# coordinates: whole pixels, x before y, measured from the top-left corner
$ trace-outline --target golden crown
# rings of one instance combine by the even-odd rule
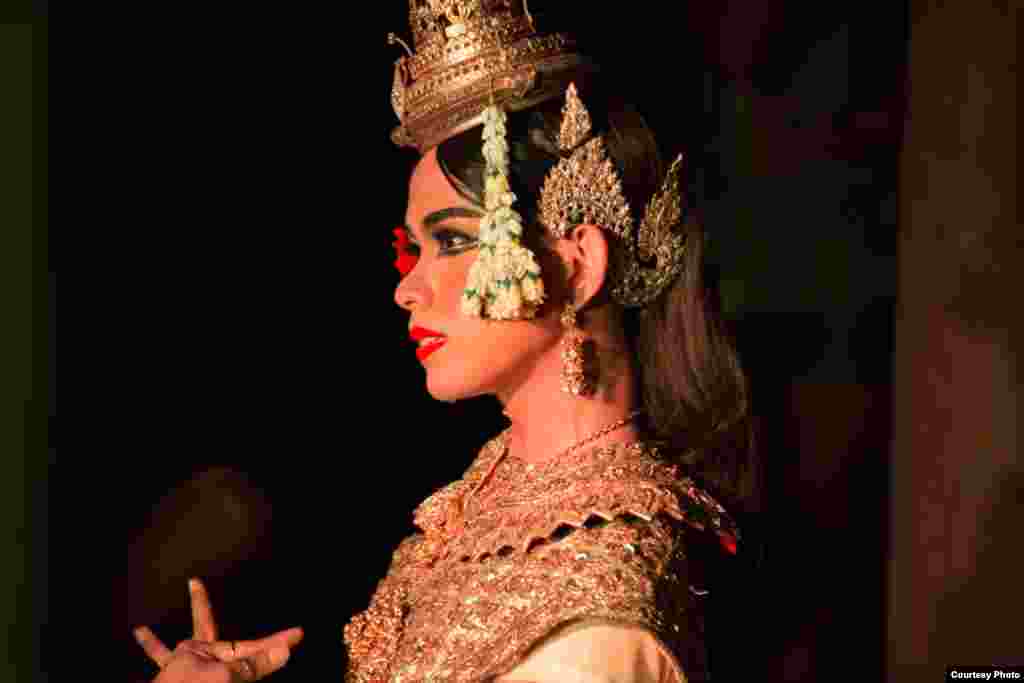
[[[388,41],[400,43],[408,53],[396,60],[391,102],[401,124],[391,135],[396,144],[416,147],[421,154],[450,137],[484,123],[484,155],[487,159],[489,193],[488,216],[481,224],[484,247],[472,269],[462,303],[466,314],[497,319],[532,318],[544,297],[539,271],[532,253],[521,244],[521,218],[511,207],[514,197],[508,190],[504,111],[521,111],[553,97],[566,97],[558,143],[563,156],[544,181],[539,204],[539,222],[556,237],[564,237],[573,226],[586,222],[601,226],[616,238],[619,247],[613,250],[611,296],[625,307],[642,307],[657,298],[682,271],[687,229],[682,222],[681,157],[672,162],[660,188],[649,200],[638,229],[616,169],[573,82],[595,67],[577,52],[574,40],[565,34],[539,35],[525,0],[409,0],[414,50],[392,33]]]
[[[393,33],[388,36],[389,42],[402,44],[407,54],[396,60],[391,99],[400,124],[392,133],[392,141],[401,146],[413,146],[422,153],[446,139],[481,123],[483,111],[493,100],[509,112],[524,109],[550,98],[561,96],[568,84],[588,63],[576,50],[576,44],[570,36],[560,33],[541,35],[536,30],[526,0],[409,0],[413,48]]]

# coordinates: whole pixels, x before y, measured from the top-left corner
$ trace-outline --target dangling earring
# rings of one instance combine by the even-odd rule
[[[595,387],[586,374],[584,364],[584,334],[577,325],[575,305],[570,301],[566,305],[561,317],[561,322],[565,330],[565,334],[562,341],[562,391],[578,396],[588,396],[594,393]]]

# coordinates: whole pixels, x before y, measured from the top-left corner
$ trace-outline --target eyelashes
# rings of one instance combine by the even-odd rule
[[[438,242],[441,255],[455,255],[477,246],[477,240],[459,231],[448,229],[442,229],[437,231],[433,234],[433,238]]]
[[[393,264],[403,278],[414,268],[420,257],[420,246],[410,240],[407,230],[403,227],[393,229],[393,233],[396,239],[392,244],[396,251],[396,259]],[[446,228],[433,231],[431,237],[438,245],[438,256],[455,256],[478,246],[477,239],[459,231]]]

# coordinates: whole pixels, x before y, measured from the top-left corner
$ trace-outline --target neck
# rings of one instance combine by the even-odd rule
[[[508,441],[509,455],[531,463],[543,462],[557,456],[611,424],[626,417],[636,409],[637,379],[624,346],[612,347],[598,341],[596,350],[599,359],[600,373],[596,394],[584,397],[562,392],[560,347],[554,347],[540,359],[531,375],[514,390],[499,396],[506,416],[511,420]],[[614,443],[634,441],[640,437],[634,421],[587,443],[585,448],[594,448]]]

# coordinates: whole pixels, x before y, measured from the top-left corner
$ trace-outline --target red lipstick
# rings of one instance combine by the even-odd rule
[[[410,337],[420,344],[416,351],[417,358],[422,361],[446,343],[447,339],[442,333],[417,326],[410,329]]]

